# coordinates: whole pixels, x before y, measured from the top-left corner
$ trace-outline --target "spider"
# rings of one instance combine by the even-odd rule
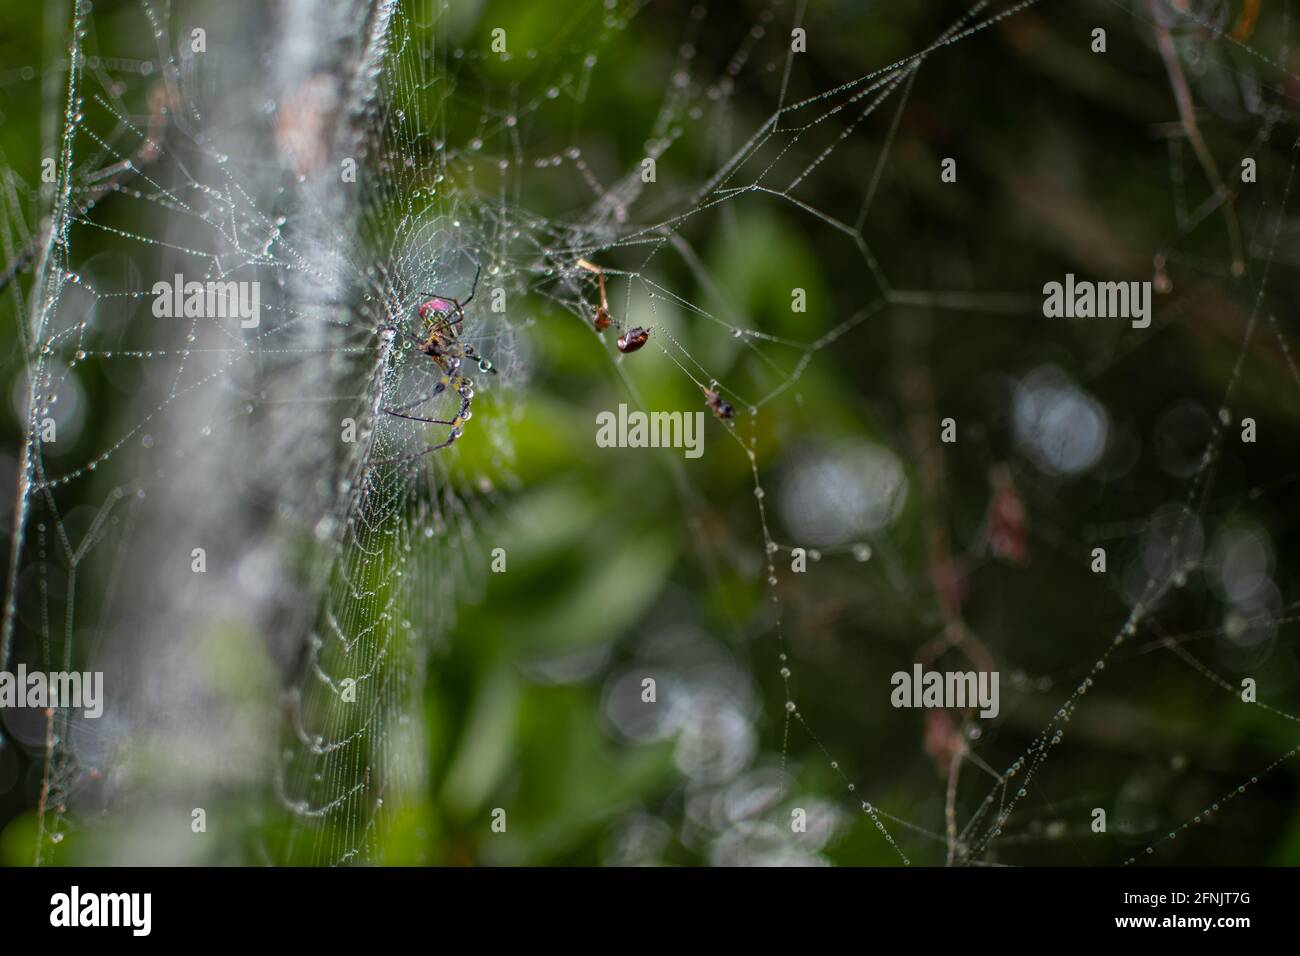
[[[476,360],[480,371],[495,373],[495,369],[489,360],[477,354],[473,347],[458,338],[464,322],[464,309],[474,297],[482,266],[476,265],[470,295],[463,301],[434,292],[421,293],[417,313],[425,325],[424,336],[418,337],[397,323],[387,326],[390,331],[407,337],[420,353],[428,357],[439,370],[438,382],[429,393],[401,406],[381,408],[384,413],[409,421],[450,426],[448,436],[442,441],[411,454],[376,461],[380,463],[399,462],[421,457],[449,446],[462,435],[464,423],[472,417],[470,407],[474,392],[473,383],[461,372],[464,359]],[[431,418],[408,413],[450,389],[460,396],[460,407],[452,419]]]

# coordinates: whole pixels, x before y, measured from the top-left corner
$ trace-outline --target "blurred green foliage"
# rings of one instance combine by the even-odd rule
[[[838,807],[823,859],[843,865],[899,863],[858,800],[871,799],[914,863],[944,862],[944,776],[928,750],[923,715],[889,708],[888,681],[942,631],[926,527],[946,529],[965,588],[965,620],[1005,666],[1003,711],[961,771],[958,822],[1015,792],[993,778],[1023,754],[1122,626],[1128,611],[1113,582],[1089,574],[1083,555],[1103,538],[1115,560],[1137,547],[1143,518],[1187,490],[1153,464],[1149,439],[1162,410],[1186,398],[1215,411],[1240,355],[1255,286],[1226,277],[1224,233],[1214,215],[1184,238],[1177,234],[1167,128],[1177,115],[1143,5],[1043,4],[926,56],[899,119],[897,92],[843,138],[848,116],[811,124],[773,182],[778,189],[829,145],[836,147],[796,191],[799,201],[854,224],[880,160],[885,161],[862,234],[894,289],[1036,296],[1045,279],[1120,261],[1150,271],[1153,250],[1168,253],[1176,289],[1213,286],[1234,311],[1212,326],[1187,299],[1176,299],[1148,337],[1117,326],[1051,326],[1027,311],[887,305],[825,349],[756,416],[738,401],[734,442],[710,416],[704,458],[594,447],[594,415],[634,396],[644,408],[702,409],[700,390],[656,348],[614,362],[609,344],[542,299],[530,303],[527,389],[520,395],[483,394],[475,419],[503,422],[515,451],[512,477],[474,546],[508,548],[508,574],[474,573],[450,632],[427,656],[420,737],[429,769],[426,790],[401,795],[383,852],[390,864],[587,864],[628,859],[613,848],[637,813],[662,820],[665,836],[645,858],[686,864],[712,861],[727,828],[709,831],[692,805],[745,779],[691,780],[673,740],[625,741],[606,717],[608,681],[665,631],[702,644],[757,687],[755,769],[786,768],[788,791],[765,815],[784,827],[794,805]],[[1116,863],[1221,800],[1221,813],[1158,851],[1157,863],[1300,863],[1297,768],[1287,761],[1232,802],[1223,799],[1294,745],[1290,722],[1237,702],[1155,643],[1164,635],[1196,635],[1218,612],[1202,584],[1163,607],[1099,678],[996,846],[995,860],[1013,863]],[[454,5],[449,42],[471,46],[490,24],[508,24],[513,58],[460,67],[448,107],[449,142],[463,141],[512,90],[534,95],[600,50],[582,104],[544,111],[525,139],[528,157],[562,151],[575,135],[596,178],[610,184],[640,161],[690,23],[690,3],[652,3],[623,30],[603,31],[599,6],[560,18],[553,4]],[[709,283],[668,248],[645,264],[642,246],[611,251],[603,266],[638,272],[727,323],[807,344],[883,297],[853,239],[777,196],[750,196],[720,204],[679,224]],[[747,444],[752,444],[775,540],[793,545],[774,499],[788,470],[838,441],[888,445],[906,463],[909,497],[899,519],[873,539],[870,563],[833,549],[800,578],[781,570],[778,591],[800,719],[788,724]],[[1297,528],[1294,495],[1300,392],[1262,328],[1248,344],[1236,405],[1258,418],[1269,452],[1228,449],[1198,510],[1208,525],[1242,513],[1272,532],[1279,592],[1293,594]],[[1059,480],[1038,473],[1011,440],[1009,381],[1047,362],[1062,367],[1144,442],[1144,457],[1125,475]],[[808,4],[809,54],[797,59],[784,102],[794,104],[927,47],[969,4],[841,4]],[[644,221],[669,217],[770,117],[780,91],[785,12],[779,12],[733,91],[664,153]],[[796,346],[738,341],[725,326],[611,281],[611,300],[627,323],[653,325],[735,395],[756,402],[778,392],[804,353]],[[10,4],[0,16],[0,157],[24,180],[35,183],[41,122],[36,86],[11,75],[32,57],[43,24],[38,5]],[[1225,168],[1254,147],[1273,202],[1290,167],[1289,130],[1259,144],[1260,116],[1207,115],[1206,134]],[[1010,464],[1029,517],[1029,565],[999,563],[982,542],[994,466]],[[719,5],[692,40],[696,79],[714,81],[765,5]],[[29,754],[19,785],[0,796],[0,855],[7,864],[28,862],[35,832]],[[1279,78],[1231,45],[1188,31],[1181,48],[1203,57],[1196,88],[1249,73],[1274,86]],[[918,413],[960,417],[963,440],[943,451],[911,441],[906,379],[926,377],[935,405]],[[1286,622],[1261,670],[1261,695],[1285,712],[1297,710],[1295,648]],[[467,496],[494,467],[488,428],[468,428],[450,474]],[[1268,300],[1284,336],[1293,334],[1294,248],[1275,254]],[[140,29],[135,5],[98,3],[95,44],[128,47]],[[538,214],[568,217],[592,200],[573,170],[560,186],[523,197]],[[229,852],[247,862],[283,820],[265,795]],[[95,415],[83,449],[115,415],[109,384],[87,380]],[[575,681],[542,679],[538,665],[590,655],[600,662]],[[1209,193],[1186,149],[1182,165],[1192,208]],[[1259,236],[1274,213],[1243,195],[1242,217]],[[923,462],[942,455],[944,482],[936,497],[924,493]],[[1116,824],[1106,837],[1087,832],[1091,807],[1111,807]],[[841,101],[828,97],[781,122],[810,123]],[[939,184],[940,157],[959,157],[959,186]],[[1086,52],[1092,25],[1108,27],[1108,55]],[[1256,39],[1267,44],[1280,14],[1268,4]],[[493,807],[510,808],[507,834],[489,831]],[[1257,237],[1251,267],[1256,282],[1270,246]],[[732,183],[749,183],[773,157],[766,152]],[[807,290],[809,312],[790,311],[794,286]],[[11,344],[6,388],[23,369]],[[1187,646],[1218,670],[1205,642]],[[56,861],[84,838],[75,829]],[[926,332],[909,350],[907,328]],[[19,424],[6,416],[10,448]]]

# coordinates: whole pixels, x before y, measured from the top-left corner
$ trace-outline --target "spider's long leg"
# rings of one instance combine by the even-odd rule
[[[478,361],[484,361],[484,357],[477,353],[472,346],[465,344],[462,349],[466,357]],[[498,373],[495,367],[489,361],[486,368],[479,367],[484,371],[494,374]]]
[[[459,430],[453,430],[445,440],[437,444],[428,446],[423,450],[402,456],[373,460],[370,465],[398,464],[419,458],[447,447],[454,443],[459,436]]]
[[[462,302],[457,304],[463,319],[463,307],[473,300],[477,287],[481,271],[481,264],[475,262],[475,273],[470,293],[468,297]]]
[[[467,390],[467,381],[462,377],[456,375],[456,379],[441,380],[430,394],[400,406],[382,408],[381,411],[392,416],[416,422],[451,425],[458,427],[467,419],[471,403]],[[461,404],[458,418],[454,420],[444,420],[404,414],[410,409],[420,406],[445,390],[449,384],[461,395]]]
[[[456,422],[449,420],[445,420],[408,415],[394,409],[384,408],[381,411],[392,416],[411,421],[433,424],[456,425]]]
[[[467,379],[458,374],[448,377],[438,384],[438,392],[449,386],[461,395],[460,410],[456,419],[451,421],[407,415],[395,410],[386,408],[382,409],[385,413],[411,421],[452,426],[447,438],[443,441],[426,447],[420,451],[401,456],[373,460],[371,465],[390,464],[398,464],[416,459],[450,446],[461,436],[461,428],[470,415],[472,393]]]
[[[422,348],[425,346],[425,342],[411,333],[407,330],[398,325],[395,324],[384,327],[406,337],[418,347]]]
[[[390,413],[401,412],[405,412],[418,407],[426,403],[444,392],[447,384],[446,382],[439,382],[430,392],[402,405],[394,406],[382,410]]]

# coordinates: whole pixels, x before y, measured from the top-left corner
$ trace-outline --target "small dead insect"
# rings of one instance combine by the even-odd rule
[[[711,409],[716,417],[723,420],[731,420],[734,415],[734,407],[724,400],[718,392],[708,388],[703,388],[707,406]]]
[[[616,344],[619,350],[624,353],[629,353],[637,351],[645,345],[650,335],[649,330],[641,327],[634,327],[619,337]]]
[[[584,259],[580,259],[576,261],[577,266],[597,275],[599,287],[600,303],[595,312],[593,320],[593,325],[597,331],[602,331],[609,327],[612,321],[609,313],[607,301],[604,271],[602,267],[596,265]]]
[[[606,329],[613,323],[608,308],[605,280],[605,269],[585,259],[578,259],[575,264],[579,267],[596,275],[598,280],[600,297],[600,304],[594,312],[593,325],[598,332]],[[617,348],[625,354],[637,351],[645,345],[649,338],[650,330],[640,327],[634,327],[623,333],[617,340]]]

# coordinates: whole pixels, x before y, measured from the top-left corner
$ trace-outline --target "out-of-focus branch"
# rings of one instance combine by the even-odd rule
[[[942,515],[945,466],[941,449],[934,440],[938,423],[932,382],[929,370],[929,349],[932,331],[928,313],[908,310],[896,323],[901,390],[910,442],[913,448],[921,487],[922,517],[927,553],[927,570],[944,626],[941,637],[923,647],[917,656],[921,663],[928,663],[950,647],[960,649],[980,670],[994,670],[993,656],[965,624],[960,607],[960,567],[954,559]]]
[[[1147,0],[1151,12],[1157,45],[1165,65],[1179,113],[1182,128],[1206,176],[1222,204],[1227,226],[1232,257],[1231,271],[1234,276],[1241,276],[1246,271],[1239,223],[1228,191],[1212,155],[1200,131],[1195,114],[1195,105],[1184,75],[1173,38],[1167,26],[1162,22],[1158,8],[1159,0]]]
[[[913,447],[921,489],[923,526],[926,542],[928,573],[943,623],[943,633],[920,649],[916,658],[925,665],[951,647],[959,650],[981,671],[995,670],[994,658],[986,647],[966,626],[961,611],[961,568],[953,557],[943,515],[945,464],[941,448],[934,440],[938,423],[935,412],[935,398],[929,363],[932,334],[931,318],[927,312],[906,310],[896,320],[897,355],[902,377],[900,385],[910,442]],[[955,864],[958,846],[956,812],[958,774],[965,755],[965,741],[958,727],[949,725],[934,752],[946,760],[945,822],[948,866]]]
[[[72,220],[84,216],[104,199],[116,192],[127,182],[143,172],[159,155],[168,114],[173,99],[160,81],[150,91],[150,118],[147,132],[141,144],[129,158],[104,171],[86,189],[85,196],[72,215]],[[48,239],[48,228],[33,234],[0,275],[0,293],[31,264]]]

